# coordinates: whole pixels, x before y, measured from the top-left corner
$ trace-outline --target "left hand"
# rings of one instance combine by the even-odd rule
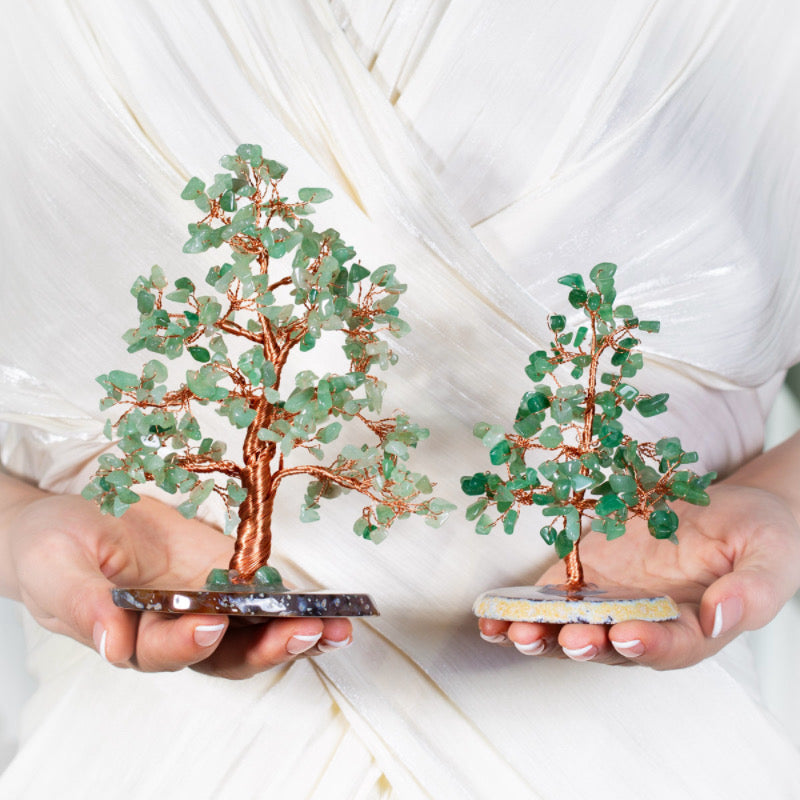
[[[602,585],[615,584],[668,594],[678,603],[681,615],[677,620],[665,622],[628,621],[611,626],[580,624],[553,625],[480,619],[481,636],[497,643],[513,643],[524,654],[557,656],[610,664],[640,663],[658,669],[675,669],[692,665],[714,654],[743,631],[756,629],[768,623],[800,587],[800,526],[789,501],[753,483],[737,484],[735,477],[710,488],[711,506],[703,508],[681,504],[674,505],[681,520],[678,532],[679,546],[652,538],[641,519],[630,522],[625,536],[608,543],[601,534],[590,534],[581,541],[581,556],[587,581]],[[564,583],[564,565],[559,562],[543,574],[538,583]]]

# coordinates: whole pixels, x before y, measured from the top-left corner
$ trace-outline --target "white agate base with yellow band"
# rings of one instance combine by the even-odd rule
[[[619,587],[604,590],[593,586],[588,586],[578,591],[567,591],[563,586],[546,585],[542,586],[522,586],[501,588],[488,591],[478,597],[473,606],[473,612],[479,617],[490,619],[558,624],[573,623],[604,624],[610,625],[630,620],[663,621],[675,619],[679,616],[679,611],[674,601],[666,595],[654,595],[643,590]]]

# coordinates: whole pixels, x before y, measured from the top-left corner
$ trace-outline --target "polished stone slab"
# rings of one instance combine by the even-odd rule
[[[119,588],[111,590],[114,603],[124,609],[142,611],[146,610],[174,614],[178,613],[222,614],[237,617],[344,617],[375,616],[380,614],[370,596],[366,594],[340,593],[324,591],[279,591],[275,592],[252,590],[206,590],[192,591],[143,588]]]
[[[473,606],[473,612],[479,617],[491,619],[559,624],[573,623],[612,624],[632,620],[663,621],[675,619],[680,615],[677,606],[670,597],[628,587],[616,587],[605,589],[589,585],[578,591],[570,591],[563,586],[553,585],[508,587],[491,590],[479,596]]]

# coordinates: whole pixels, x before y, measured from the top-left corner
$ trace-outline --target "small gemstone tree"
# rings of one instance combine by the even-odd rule
[[[316,230],[307,216],[332,195],[326,188],[301,188],[294,203],[281,196],[279,185],[287,170],[281,163],[263,158],[260,146],[242,145],[219,161],[225,171],[215,176],[210,186],[193,176],[181,196],[195,203],[204,217],[190,228],[185,253],[199,253],[226,245],[231,250],[229,260],[210,269],[204,280],[210,288],[203,294],[195,278],[179,277],[171,290],[160,267],[137,279],[131,290],[139,310],[139,324],[124,335],[129,352],[147,350],[171,360],[186,355],[194,361],[180,386],[167,388],[168,369],[158,357],[147,361],[139,374],[114,370],[97,378],[107,393],[100,408],[122,407],[124,411],[115,423],[107,422],[105,434],[118,436],[121,455],[101,455],[99,470],[83,494],[117,517],[139,499],[132,486],[150,481],[170,493],[187,495],[177,510],[190,519],[203,501],[215,493],[227,507],[230,529],[239,526],[229,572],[216,569],[211,582],[245,585],[262,582],[282,586],[275,569],[266,568],[271,552],[273,507],[283,480],[300,475],[310,479],[300,516],[305,523],[319,518],[320,501],[351,490],[365,496],[367,504],[353,526],[357,535],[378,543],[395,521],[416,513],[437,527],[454,507],[442,499],[427,497],[434,487],[427,477],[406,468],[409,452],[429,433],[400,413],[379,419],[385,385],[372,371],[389,368],[397,360],[384,336],[401,337],[410,329],[395,305],[406,287],[396,279],[394,264],[367,270],[335,229]],[[320,376],[309,370],[294,371],[294,386],[285,390],[283,378],[291,356],[310,352],[325,334],[341,335],[345,369]],[[243,433],[243,453],[239,460],[226,458],[226,443],[203,436],[197,411],[208,405]],[[347,444],[326,465],[324,449],[338,438],[344,422],[361,422],[373,441],[359,445]],[[289,463],[290,454],[304,452],[312,463]]]
[[[585,314],[586,323],[568,332],[565,315],[550,314],[547,324],[554,337],[549,351],[534,351],[525,372],[535,386],[523,395],[510,435],[502,426],[479,422],[473,432],[489,450],[491,464],[505,467],[505,475],[486,471],[461,478],[462,491],[477,498],[467,509],[467,518],[475,521],[478,534],[488,534],[498,523],[508,535],[514,532],[522,507],[537,505],[550,520],[539,533],[566,563],[566,582],[556,591],[571,598],[587,595],[578,546],[588,526],[612,540],[625,534],[627,519],[644,518],[653,537],[677,542],[678,516],[667,504],[678,499],[702,506],[710,502],[706,490],[716,473],[699,476],[685,466],[698,461],[697,453],[685,451],[677,437],[665,437],[656,442],[638,442],[625,433],[621,418],[624,412],[635,410],[646,419],[664,412],[669,394],[643,395],[629,382],[643,366],[639,333],[658,333],[659,322],[639,320],[629,305],[616,305],[615,264],[600,263],[590,271],[591,289],[580,274],[567,275],[557,281],[569,288],[569,305]],[[555,372],[565,366],[576,383],[562,383]],[[535,467],[526,463],[531,452],[545,457]]]

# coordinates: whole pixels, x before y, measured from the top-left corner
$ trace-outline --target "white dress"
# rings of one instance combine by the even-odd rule
[[[95,376],[112,368],[137,368],[119,336],[135,319],[129,284],[156,262],[170,275],[203,274],[214,258],[180,254],[192,208],[178,196],[189,175],[213,175],[218,157],[249,141],[289,166],[289,186],[328,186],[336,195],[316,215],[354,245],[367,266],[393,261],[410,288],[402,303],[414,333],[402,340],[387,400],[433,430],[414,463],[439,481],[438,493],[459,500],[458,477],[487,466],[487,454],[470,432],[475,420],[509,422],[525,385],[526,356],[546,338],[545,315],[567,307],[556,277],[607,260],[619,263],[618,292],[644,317],[663,321],[639,384],[671,391],[670,413],[647,422],[648,439],[669,432],[703,455],[701,466],[727,472],[760,450],[765,415],[786,367],[800,359],[800,275],[795,224],[800,188],[798,96],[800,8],[794,3],[509,2],[124,2],[113,0],[3,2],[1,135],[3,312],[0,316],[0,421],[7,423],[2,463],[54,491],[80,491],[104,442]],[[383,616],[357,624],[355,644],[346,651],[283,667],[236,684],[193,673],[146,675],[114,669],[85,647],[30,626],[30,663],[41,684],[27,711],[22,750],[0,780],[0,797],[343,798],[800,797],[800,756],[751,695],[747,647],[740,641],[696,667],[669,673],[527,658],[480,641],[469,605],[479,590],[531,579],[552,559],[533,518],[513,536],[477,537],[458,511],[440,532],[410,522],[376,548],[350,534],[353,506],[330,504],[316,526],[296,521],[303,485],[277,510],[276,562],[295,583],[371,591]]]

